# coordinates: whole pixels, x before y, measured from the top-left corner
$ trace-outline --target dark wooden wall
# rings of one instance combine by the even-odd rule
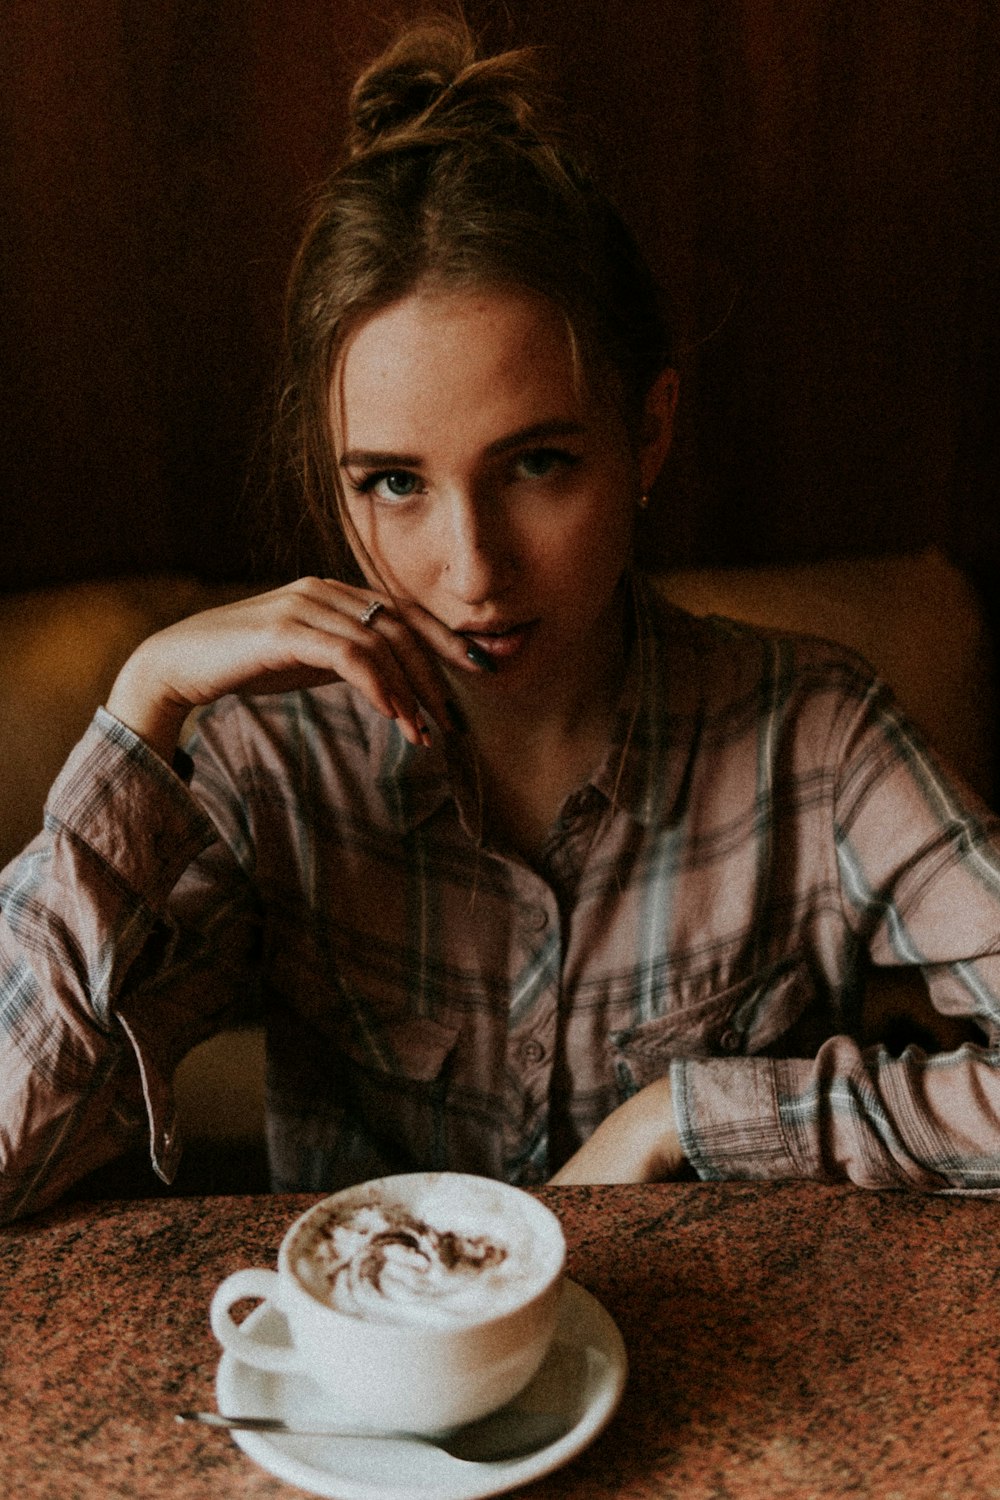
[[[717,562],[802,559],[939,544],[992,577],[1000,566],[997,429],[1000,302],[1000,22],[990,0],[469,0],[468,9],[494,39],[546,42],[546,67],[577,110],[589,149],[674,294],[682,337],[684,398],[678,445],[652,514],[649,548],[658,560]],[[348,80],[387,34],[388,7],[358,0],[5,0],[0,55],[3,427],[0,442],[0,590],[97,574],[181,568],[216,577],[267,566],[248,543],[254,506],[243,485],[278,347],[282,279],[310,191],[337,147]]]

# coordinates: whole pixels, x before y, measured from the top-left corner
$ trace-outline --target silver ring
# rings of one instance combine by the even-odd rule
[[[361,613],[359,617],[361,625],[367,627],[371,627],[372,623],[379,612],[385,608],[384,604],[379,600],[372,600]]]

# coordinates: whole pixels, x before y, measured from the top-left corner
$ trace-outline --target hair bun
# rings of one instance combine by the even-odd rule
[[[349,153],[353,158],[373,150],[431,144],[470,128],[516,132],[528,128],[539,104],[539,90],[529,63],[527,48],[479,60],[473,38],[465,23],[444,19],[410,28],[360,75],[350,97]]]

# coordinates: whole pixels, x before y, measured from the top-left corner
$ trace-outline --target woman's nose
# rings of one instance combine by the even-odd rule
[[[451,508],[450,536],[447,541],[444,569],[452,590],[467,603],[477,603],[495,596],[507,587],[517,566],[514,542],[503,507],[486,499],[465,496],[456,498]]]

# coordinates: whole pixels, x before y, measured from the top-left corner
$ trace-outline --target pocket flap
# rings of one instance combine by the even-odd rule
[[[665,1075],[673,1058],[758,1054],[769,1048],[792,1027],[810,1002],[814,988],[807,969],[799,961],[786,961],[779,966],[757,974],[696,1004],[679,1005],[665,1014],[611,1036],[613,1050],[626,1065],[637,1088]]]
[[[395,1012],[388,1014],[381,1012],[339,1017],[331,1029],[335,1045],[355,1063],[372,1071],[416,1082],[430,1082],[436,1079],[458,1039],[460,1027],[447,1025],[430,1018]]]

